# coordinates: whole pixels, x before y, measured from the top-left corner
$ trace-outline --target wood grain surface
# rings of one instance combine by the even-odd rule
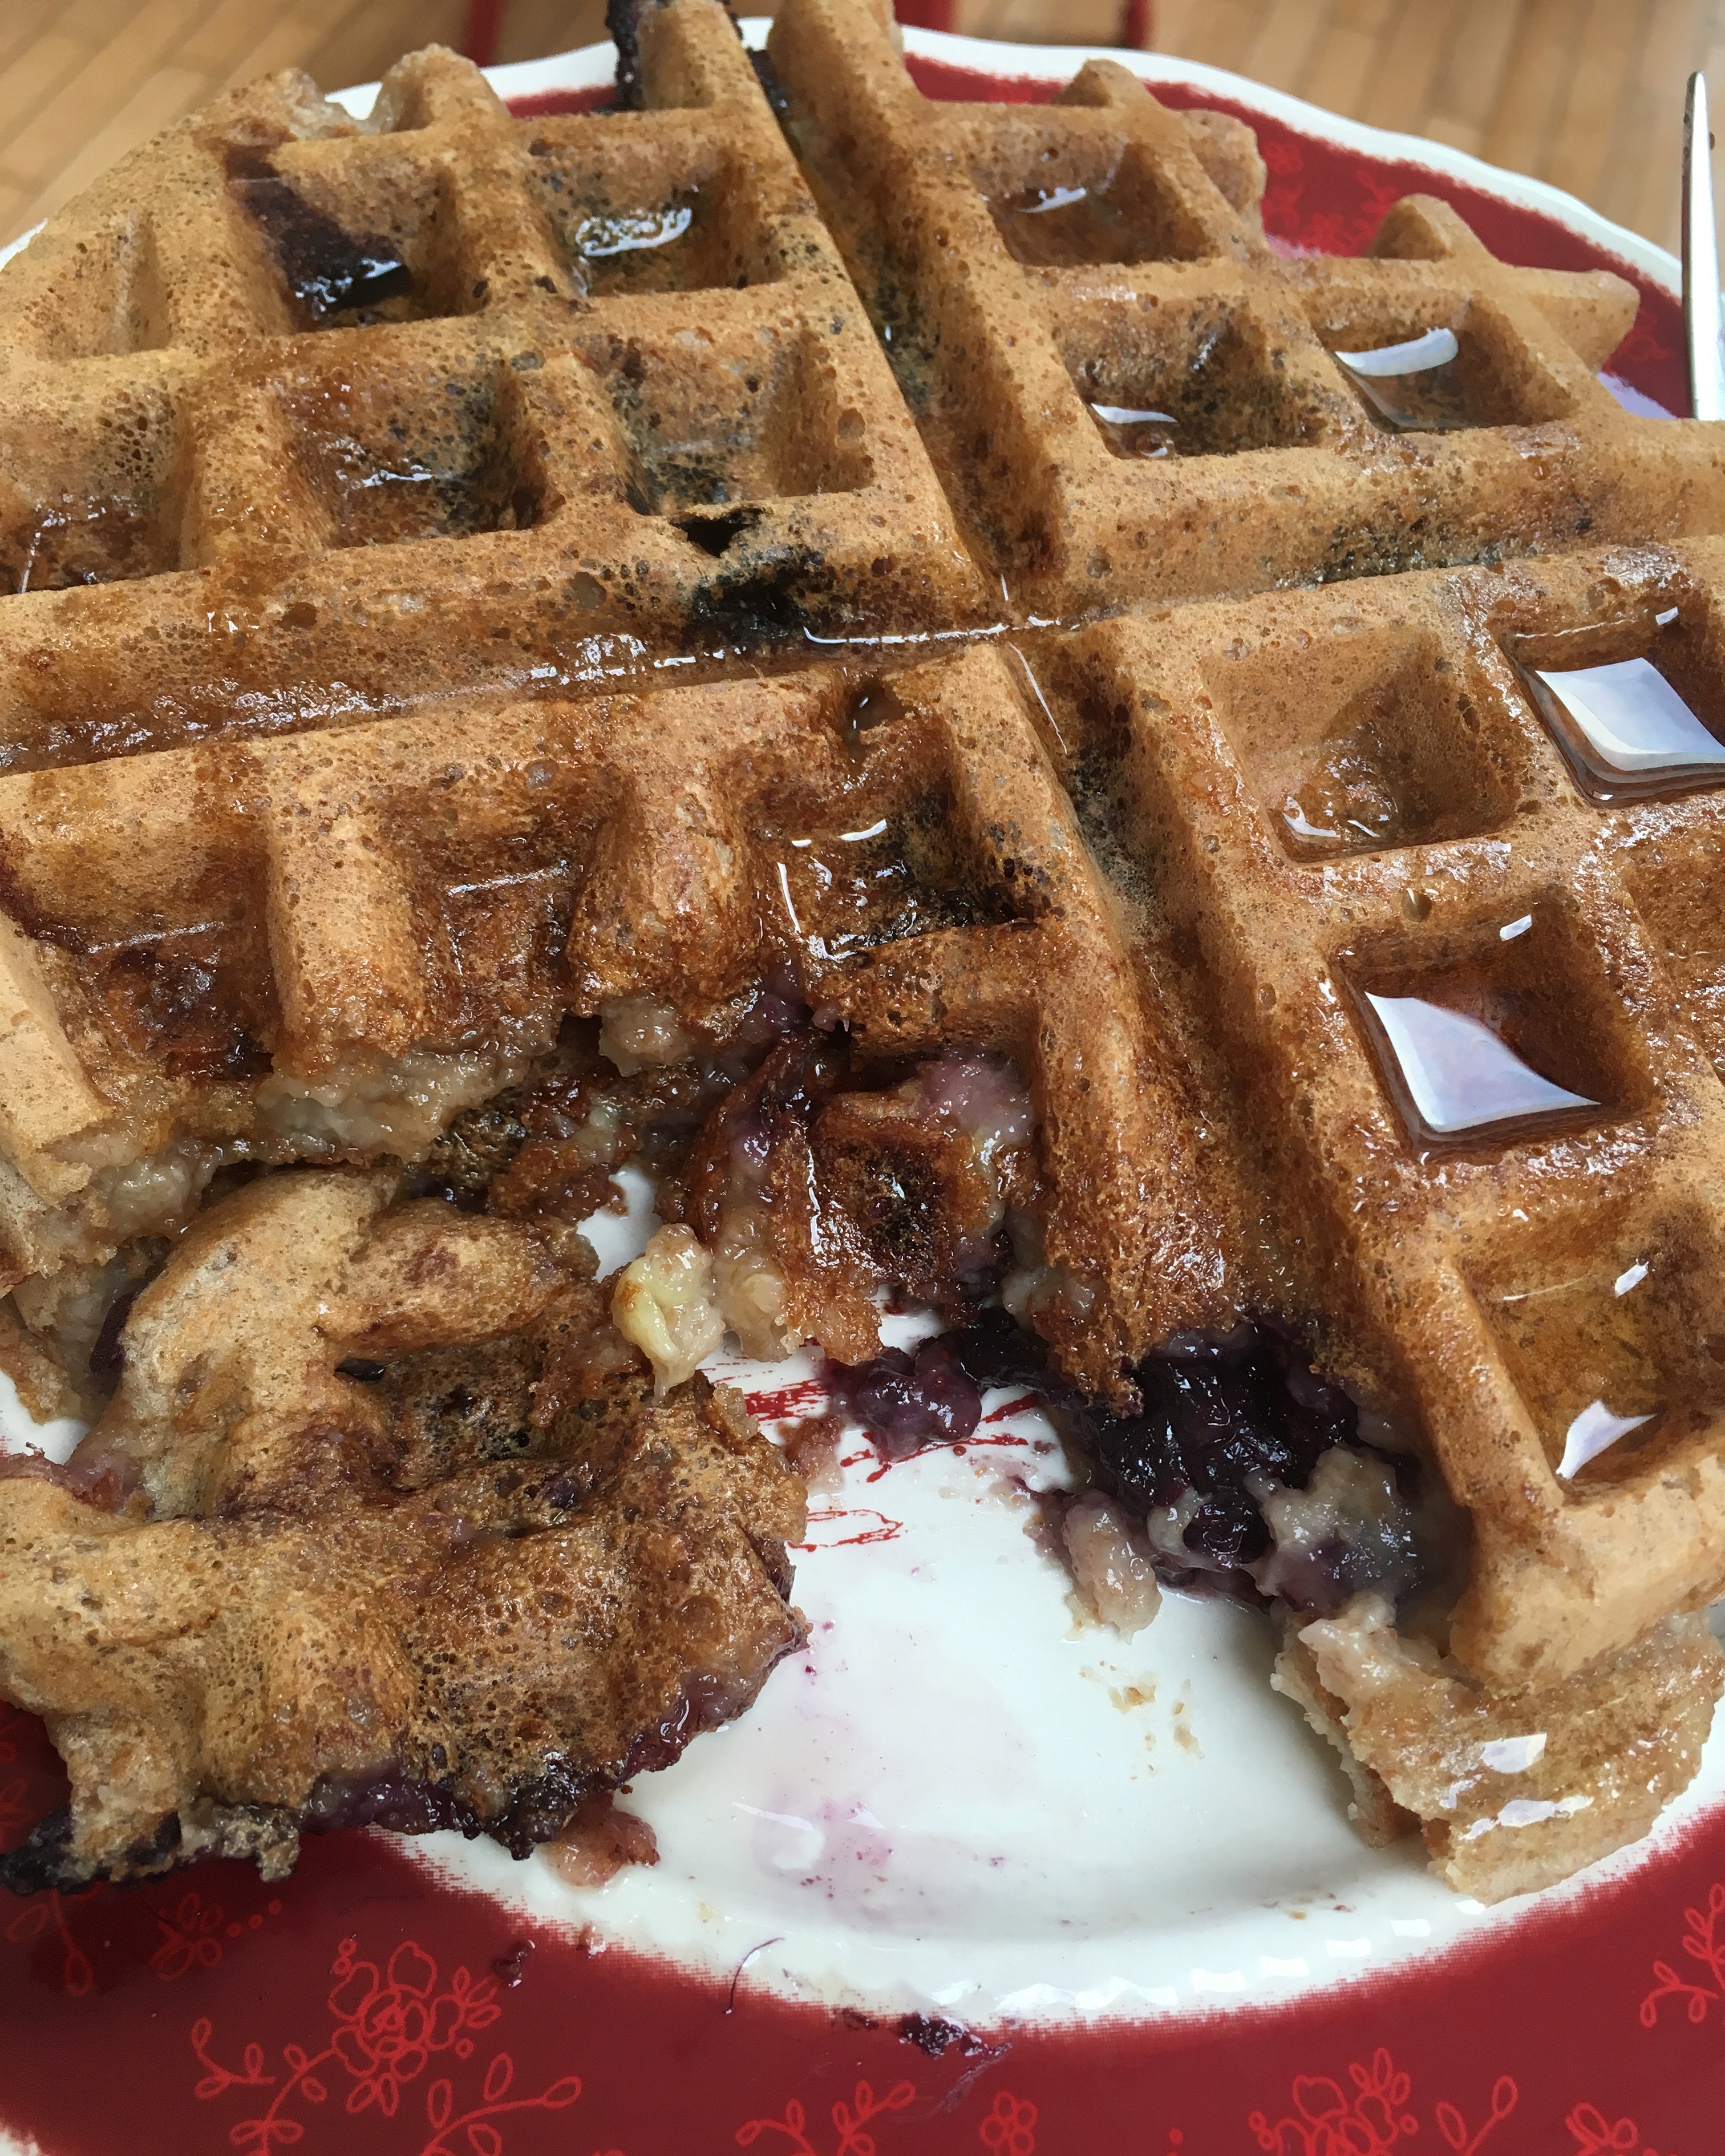
[[[1711,70],[1716,105],[1725,95],[1725,0],[1156,0],[1154,48],[1218,64],[1369,123],[1429,136],[1551,181],[1665,245],[1676,244],[1681,110],[1686,74],[1698,65]],[[0,0],[0,240],[54,211],[101,168],[170,121],[231,85],[283,66],[301,66],[327,87],[374,78],[402,50],[435,39],[459,45],[468,14],[465,0]],[[1123,18],[1120,0],[957,0],[956,27],[977,36],[1038,43],[1112,43]],[[603,0],[504,0],[498,59],[524,59],[569,49],[603,36]]]

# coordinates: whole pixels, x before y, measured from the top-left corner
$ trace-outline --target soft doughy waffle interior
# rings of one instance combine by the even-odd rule
[[[1596,379],[1635,312],[1620,280],[1499,264],[1440,203],[1399,203],[1364,259],[1280,258],[1260,230],[1261,164],[1238,122],[1167,110],[1120,67],[1094,63],[1050,106],[958,106],[922,99],[866,0],[791,0],[773,29],[766,89],[713,0],[670,0],[624,37],[639,110],[511,120],[465,64],[434,50],[402,63],[364,126],[281,76],[182,122],[60,216],[0,278],[0,1229],[20,1309],[47,1311],[56,1280],[126,1279],[238,1170],[427,1161],[452,1123],[527,1083],[572,1013],[668,1070],[735,1049],[778,983],[901,1089],[927,1067],[1015,1070],[1035,1112],[1032,1319],[1065,1383],[1126,1414],[1146,1356],[1267,1312],[1420,1453],[1466,1517],[1465,1584],[1432,1665],[1365,1654],[1369,1614],[1285,1655],[1285,1681],[1366,1775],[1457,1849],[1414,1729],[1476,1702],[1482,1729],[1541,1699],[1579,1726],[1642,1671],[1692,1709],[1662,1722],[1661,1793],[1686,1781],[1714,1670],[1690,1613],[1725,1592],[1725,1319],[1717,1281],[1725,1192],[1717,771],[1600,790],[1540,701],[1539,671],[1646,660],[1707,729],[1725,724],[1725,454],[1705,426],[1630,416]],[[1542,1770],[1590,1800],[1466,1845],[1471,1891],[1519,1892],[1645,1830],[1609,1748]],[[1393,1028],[1431,1006],[1498,1043],[1526,1111],[1446,1127]],[[1455,341],[1435,425],[1399,432],[1337,358],[1443,331]],[[877,1113],[943,1162],[915,1098],[834,1112],[854,1183]]]

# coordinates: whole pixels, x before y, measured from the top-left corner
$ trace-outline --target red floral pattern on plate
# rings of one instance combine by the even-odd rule
[[[228,2138],[234,2147],[266,2156],[302,2140],[305,2127],[293,2110],[327,2102],[338,2071],[347,2077],[344,2112],[352,2118],[375,2107],[388,2120],[398,2116],[403,2089],[417,2082],[434,2060],[446,2056],[460,2064],[473,2059],[475,2035],[501,2018],[495,1979],[474,1979],[464,1964],[440,1989],[437,1962],[414,1940],[396,1947],[384,1971],[361,1957],[356,1938],[341,1941],[331,1967],[337,1982],[325,2001],[332,2024],[327,2042],[314,2054],[295,2042],[281,2046],[282,2073],[265,2072],[265,2048],[255,2041],[245,2044],[239,2071],[225,2067],[210,2055],[213,2024],[202,2016],[191,2025],[190,2046],[206,2072],[193,2090],[198,2101],[211,2102],[236,2089],[275,2090],[264,2111],[232,2127]],[[458,2147],[475,2156],[502,2156],[504,2139],[496,2121],[526,2112],[562,2111],[580,2097],[582,2082],[566,2075],[534,2097],[511,2097],[516,2064],[508,2051],[498,2051],[485,2069],[480,2101],[458,2112],[455,2082],[442,2075],[424,2089],[424,2109],[429,2133],[418,2156],[454,2156]]]
[[[1725,1923],[1725,1885],[1716,1881],[1710,1886],[1705,1908],[1685,1909],[1686,1933],[1682,1943],[1685,1954],[1704,1967],[1712,1981],[1702,1984],[1685,1980],[1673,1967],[1663,1961],[1655,1961],[1652,1972],[1659,1982],[1642,2001],[1639,2015],[1644,2026],[1651,2030],[1657,2025],[1661,2003],[1668,1997],[1683,1998],[1691,2024],[1704,2023],[1715,2005],[1725,2004],[1725,1939],[1720,1936]]]
[[[832,2125],[838,2136],[831,2156],[878,2156],[875,2135],[866,2130],[870,2122],[886,2114],[906,2109],[914,2100],[916,2090],[911,2082],[901,2082],[878,2098],[870,2082],[858,2082],[849,2102],[841,2098],[831,2107]],[[739,2147],[751,2147],[765,2134],[777,2137],[776,2145],[788,2156],[824,2156],[808,2138],[806,2112],[801,2101],[793,2098],[787,2103],[783,2118],[751,2119],[737,2128],[732,2138]]]
[[[1420,2121],[1411,2110],[1412,2076],[1397,2067],[1389,2050],[1379,2047],[1368,2064],[1352,2062],[1347,2069],[1347,2086],[1327,2077],[1296,2076],[1291,2090],[1295,2114],[1271,2123],[1263,2113],[1255,2112],[1247,2122],[1266,2156],[1386,2156],[1420,2133]],[[1471,2131],[1461,2111],[1447,2101],[1438,2102],[1434,2113],[1440,2137],[1460,2156],[1477,2156],[1494,2129],[1515,2111],[1520,2094],[1515,2080],[1505,2074],[1493,2084],[1488,2111],[1478,2129]]]
[[[965,2145],[999,2156],[1082,2156],[1110,2147],[1173,2156],[1700,2156],[1725,2105],[1725,2044],[1694,2037],[1725,2004],[1725,1824],[1717,1815],[1622,1879],[1563,1904],[1534,1905],[1517,1927],[1453,1955],[1276,2010],[1062,2030],[1014,2027],[987,2046],[951,2041],[927,2060],[928,2025],[793,2008],[737,1985],[706,1984],[629,1954],[592,1954],[572,1936],[534,1928],[481,1897],[436,1886],[386,1837],[349,1835],[309,1843],[295,1876],[274,1892],[234,1863],[146,1889],[1,1904],[0,1996],[6,2018],[0,2113],[57,2156],[231,2148],[264,2156],[661,2156],[757,2144],[766,2156],[944,2156]],[[36,1814],[63,1789],[38,1725],[0,1720]],[[160,2006],[171,1997],[186,2015],[181,2043],[164,2042]],[[1692,1972],[1666,1958],[1679,1933]]]
[[[1725,2042],[1695,2033],[1725,2009],[1725,1810],[1649,1856],[1632,1876],[1542,1905],[1460,1951],[1272,2008],[1060,2029],[1027,2024],[927,2056],[928,2025],[790,2007],[737,1982],[711,1984],[619,1951],[606,1954],[431,1878],[385,1837],[352,1835],[308,1844],[295,1877],[275,1891],[232,1863],[133,1892],[0,1902],[0,2119],[54,2156],[183,2156],[221,2147],[278,2156],[696,2156],[740,2146],[779,2156],[1700,2156],[1717,2148],[1725,2106]],[[1586,267],[1610,259],[1546,218],[1419,167],[1368,158],[1239,107],[1256,128],[1271,172],[1266,222],[1287,243],[1357,250],[1395,196],[1417,188],[1444,195],[1507,259]],[[0,1846],[63,1798],[64,1784],[39,1724],[0,1707]],[[1644,295],[1641,317],[1614,366],[1668,408],[1683,408],[1680,324],[1671,300],[1631,271]],[[1044,99],[1050,85],[990,80],[941,60],[916,59],[917,76],[933,95]],[[599,92],[541,95],[535,110],[588,109]],[[1158,92],[1173,105],[1213,101],[1175,85]]]
[[[1034,2156],[1035,2143],[1034,2129],[1040,2115],[1037,2104],[1004,2091],[996,2096],[993,2108],[983,2120],[978,2129],[978,2138],[997,2156]]]
[[[1573,2156],[1607,2156],[1607,2152],[1622,2152],[1622,2156],[1658,2156],[1658,2152],[1650,2147],[1644,2148],[1635,2121],[1625,2118],[1609,2126],[1601,2113],[1591,2104],[1584,2103],[1577,2107],[1565,2122],[1577,2144]]]

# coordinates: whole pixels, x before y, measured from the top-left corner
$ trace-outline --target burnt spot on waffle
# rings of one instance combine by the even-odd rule
[[[640,110],[647,100],[642,72],[641,33],[643,20],[664,0],[607,0],[605,25],[616,47],[615,99],[620,110]]]
[[[305,311],[309,326],[317,326],[349,310],[365,320],[377,320],[382,302],[409,300],[413,293],[413,276],[393,241],[377,234],[351,234],[326,213],[309,203],[271,166],[266,156],[252,146],[236,143],[229,146],[226,157],[228,186],[264,230],[294,298]]]

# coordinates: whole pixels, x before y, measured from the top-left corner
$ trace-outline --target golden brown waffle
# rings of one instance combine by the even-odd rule
[[[448,54],[403,62],[363,130],[285,78],[189,121],[66,213],[0,280],[6,475],[0,536],[28,588],[0,599],[0,1234],[18,1309],[52,1341],[82,1339],[236,1168],[424,1161],[464,1201],[572,1222],[614,1160],[594,1132],[620,1109],[567,1065],[572,1013],[638,1091],[629,1143],[668,1107],[706,1129],[620,1323],[679,1368],[663,1316],[726,1235],[734,1160],[834,1042],[846,1069],[797,1141],[862,1218],[870,1173],[957,1177],[968,1142],[924,1097],[928,1068],[1027,1086],[1036,1122],[1014,1291],[1071,1389],[1129,1420],[1150,1351],[1254,1312],[1300,1326],[1384,1439],[1312,1505],[1394,1485],[1386,1452],[1423,1451],[1466,1516],[1461,1602],[1399,1635],[1372,1593],[1286,1628],[1281,1681],[1351,1756],[1363,1806],[1385,1828],[1418,1818],[1451,1878],[1488,1897],[1553,1877],[1637,1833],[1692,1771],[1719,1666],[1692,1612],[1725,1590],[1725,1319],[1714,1308],[1724,1184],[1717,794],[1699,783],[1599,800],[1565,759],[1531,670],[1658,654],[1697,711],[1724,731],[1725,456],[1703,427],[1630,418],[1594,377],[1630,321],[1627,286],[1495,264],[1440,204],[1399,205],[1368,260],[1278,259],[1258,228],[1261,167],[1237,123],[1166,111],[1120,69],[1096,64],[1050,108],[936,106],[917,96],[865,0],[789,0],[772,34],[789,132],[838,241],[828,234],[733,30],[710,0],[672,0],[639,23],[640,111],[517,123]],[[1426,988],[1494,1029],[1548,1087],[1525,1120],[1455,1137],[1424,1124],[1383,1012]],[[1458,336],[1450,431],[1391,431],[1333,357],[1445,326]],[[1550,1754],[1500,1791],[1486,1753],[1538,1722]],[[855,1311],[794,1327],[850,1356],[871,1344]],[[1609,1399],[1619,1440],[1579,1460],[1574,1435]]]
[[[1512,269],[1495,260],[1442,203],[1410,199],[1390,212],[1368,259],[1280,260],[1267,248],[1256,212],[1263,168],[1219,117],[1169,112],[1120,64],[1091,61],[1051,105],[936,103],[915,90],[893,45],[887,10],[866,0],[795,0],[776,15],[768,52],[789,102],[789,126],[968,525],[1019,608],[1069,620],[1107,608],[1542,552],[1584,541],[1663,539],[1717,528],[1725,511],[1725,454],[1707,428],[1630,417],[1594,377],[1633,321],[1634,293],[1612,275]],[[1454,328],[1469,426],[1402,436],[1381,425],[1331,355],[1386,346],[1440,326]],[[1105,424],[1097,409],[1168,414],[1170,429]]]
[[[1681,680],[1716,680],[1725,549],[1711,542],[1675,553],[1646,548],[1487,572],[1438,572],[1107,624],[1060,648],[1043,678],[1091,721],[1069,743],[1137,858],[1152,861],[1170,921],[1198,944],[1212,1015],[1242,1087],[1242,1127],[1265,1152],[1301,1306],[1326,1322],[1330,1365],[1348,1367],[1425,1428],[1474,1532],[1471,1583],[1457,1614],[1455,1648],[1468,1667],[1503,1690],[1569,1674],[1676,1606],[1701,1607],[1725,1592],[1725,1339],[1713,1241],[1725,1204],[1725,1113],[1716,1066],[1725,1045],[1706,998],[1718,964],[1700,919],[1724,827],[1717,790],[1599,806],[1584,798],[1505,654],[1614,661],[1660,648]],[[1445,1138],[1416,1127],[1366,995],[1423,997],[1492,1019],[1538,1072],[1597,1105]],[[1288,820],[1296,802],[1334,797],[1338,746],[1356,759],[1343,776],[1380,820],[1319,851]],[[1571,1424],[1597,1399],[1653,1420],[1560,1479]]]
[[[0,1679],[8,1697],[44,1715],[72,1778],[70,1807],[3,1861],[14,1888],[150,1875],[209,1852],[253,1856],[270,1877],[292,1868],[300,1830],[352,1823],[486,1830],[521,1852],[559,1832],[593,1792],[674,1758],[691,1736],[742,1710],[778,1660],[803,1642],[783,1545],[803,1532],[803,1491],[737,1401],[697,1380],[661,1406],[625,1353],[549,1400],[543,1380],[559,1333],[585,1333],[598,1296],[564,1278],[531,1228],[464,1218],[441,1203],[390,1205],[390,1177],[306,1173],[265,1178],[203,1215],[126,1321],[123,1381],[70,1473],[43,1468],[0,1476]]]
[[[0,757],[13,768],[206,737],[253,735],[399,708],[429,692],[598,680],[662,657],[766,645],[814,629],[950,628],[981,619],[982,589],[874,337],[724,11],[689,3],[649,13],[640,35],[639,112],[514,121],[471,65],[434,48],[394,69],[363,126],[289,74],[234,93],[121,163],[7,267],[0,331]]]
[[[889,1057],[935,1053],[956,1042],[1020,1056],[1039,1109],[1049,1258],[1072,1275],[1071,1317],[1049,1322],[1095,1388],[1175,1325],[1209,1322],[1226,1308],[1215,1213],[1203,1200],[1183,1060],[1152,993],[1141,998],[1121,922],[1014,683],[1012,654],[982,648],[889,677],[846,667],[571,704],[447,706],[337,733],[161,753],[0,780],[0,848],[12,916],[7,985],[18,1017],[0,1054],[4,1084],[5,1230],[14,1280],[66,1255],[101,1259],[128,1235],[172,1227],[222,1161],[421,1155],[455,1111],[501,1090],[552,1037],[565,1009],[600,1015],[643,999],[673,1011],[696,1039],[726,1037],[763,978],[791,963],[810,1002],[847,1019],[862,1048]]]

